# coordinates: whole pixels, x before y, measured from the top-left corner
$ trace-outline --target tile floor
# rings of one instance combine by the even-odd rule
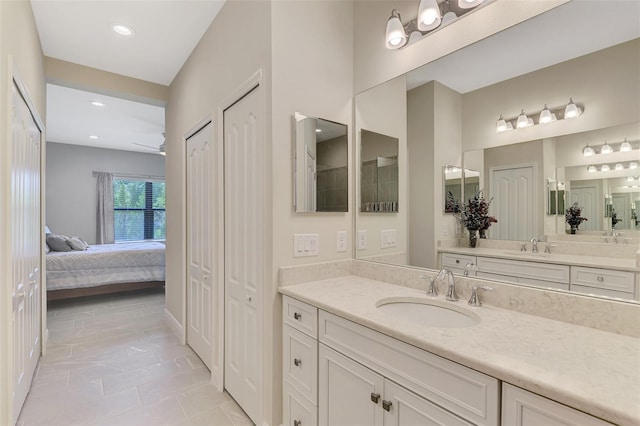
[[[41,358],[28,396],[18,421],[18,426],[44,425],[49,426],[87,425],[114,426],[128,425],[145,426],[175,425],[186,426],[211,425],[221,426],[252,425],[250,420],[228,394],[219,392],[210,384],[210,373],[190,348],[180,345],[174,334],[163,324],[164,293],[156,289],[121,295],[93,297],[55,303],[49,306],[48,315],[49,341],[47,355]]]

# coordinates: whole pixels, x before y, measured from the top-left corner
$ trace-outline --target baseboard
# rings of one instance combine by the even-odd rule
[[[185,343],[185,331],[183,326],[165,307],[164,312],[164,318],[165,322],[178,338],[181,342]]]

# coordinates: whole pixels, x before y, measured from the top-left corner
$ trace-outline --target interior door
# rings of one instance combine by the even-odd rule
[[[497,239],[527,241],[536,235],[535,217],[536,199],[534,192],[534,182],[535,178],[533,166],[500,169],[491,171],[491,190],[489,195],[493,198],[490,208],[490,214],[496,217],[498,221],[489,228],[490,238]]]
[[[316,170],[316,160],[314,152],[307,151],[305,159],[306,177],[306,211],[311,212],[315,212],[317,209],[317,186],[316,181],[317,177]]]
[[[209,123],[186,140],[187,152],[187,263],[188,267],[187,288],[187,343],[203,361],[208,368],[212,369],[214,319],[213,310],[215,305],[214,278],[214,250],[212,190],[213,186],[213,124]]]
[[[12,298],[13,314],[12,323],[14,358],[13,371],[14,375],[13,388],[13,420],[16,421],[29,390],[41,351],[41,310],[40,261],[42,228],[40,222],[40,155],[41,132],[18,88],[14,83],[12,93],[13,110],[12,123],[12,193],[11,210],[12,236]]]
[[[264,269],[264,248],[263,237],[264,227],[263,168],[264,156],[263,137],[262,92],[259,85],[224,112],[224,140],[225,262],[225,388],[257,425],[261,417],[262,361],[262,332],[261,328]]]
[[[581,216],[587,218],[588,220],[580,224],[579,229],[585,231],[602,229],[599,225],[599,218],[597,206],[597,192],[595,187],[585,187],[581,188],[572,188],[570,191],[570,201],[569,206],[577,202],[579,207],[581,207]]]
[[[612,201],[613,209],[616,213],[616,217],[618,221],[615,229],[632,229],[630,222],[630,208],[627,209],[627,206],[631,204],[627,201],[630,199],[630,194],[612,194]]]

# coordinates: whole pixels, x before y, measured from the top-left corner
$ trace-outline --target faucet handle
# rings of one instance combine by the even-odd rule
[[[527,242],[522,242],[521,241],[520,246],[521,244],[520,251],[526,252],[527,250],[526,246]]]
[[[472,288],[472,293],[470,298],[468,302],[469,305],[478,307],[482,306],[482,304],[478,296],[478,290],[483,290],[490,291],[494,289],[491,287],[478,285],[474,285]]]
[[[551,254],[551,248],[557,247],[556,246],[555,244],[547,243],[545,247],[545,248],[544,252],[550,254]]]
[[[429,285],[426,294],[430,296],[434,296],[434,297],[438,295],[436,286],[435,285],[435,279],[426,275],[420,275],[419,278],[422,279],[429,280]]]

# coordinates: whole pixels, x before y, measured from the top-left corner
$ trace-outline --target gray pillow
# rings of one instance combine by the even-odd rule
[[[71,237],[67,242],[70,247],[74,250],[81,251],[88,249],[88,245],[85,241],[78,237]]]
[[[68,237],[61,235],[53,234],[49,234],[46,239],[46,244],[50,247],[52,251],[67,252],[72,250],[71,246],[67,243]]]

